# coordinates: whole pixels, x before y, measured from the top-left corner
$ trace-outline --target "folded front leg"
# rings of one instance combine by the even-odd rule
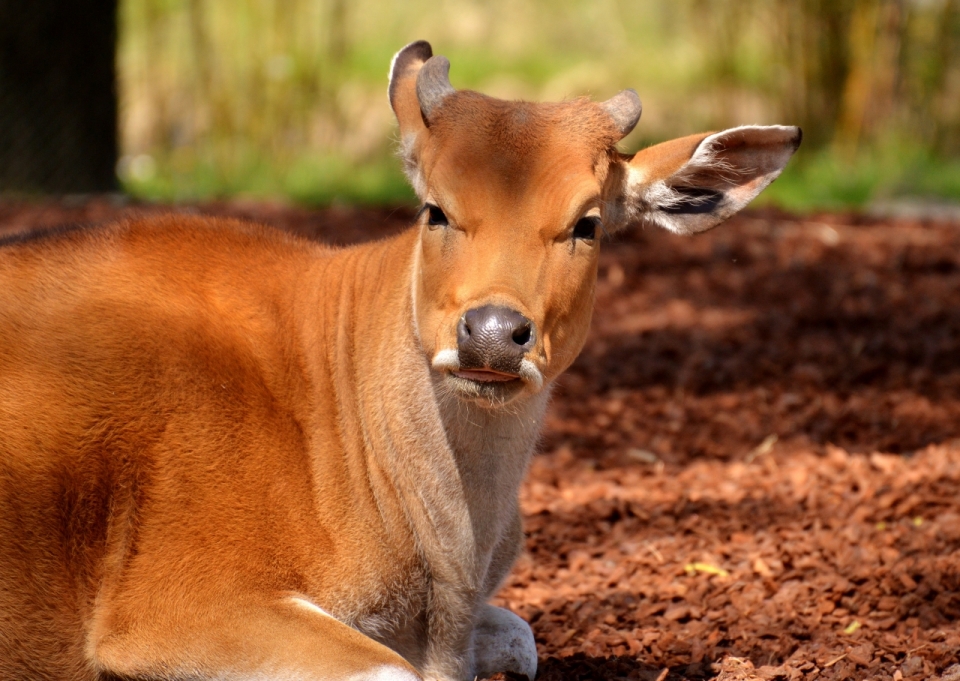
[[[139,621],[118,631],[104,631],[93,644],[94,663],[105,675],[166,680],[189,678],[194,679],[243,680],[282,679],[337,681],[422,681],[420,675],[397,653],[339,621],[308,600],[297,595],[286,595],[271,603],[241,607],[232,606],[200,618],[194,617],[151,618],[151,622]]]

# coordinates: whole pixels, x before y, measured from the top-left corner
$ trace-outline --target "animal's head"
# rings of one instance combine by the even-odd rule
[[[709,230],[742,208],[776,178],[801,141],[798,127],[750,126],[680,138],[627,156],[618,152],[615,144],[633,129],[642,111],[637,93],[628,89],[602,104],[583,99],[554,103],[509,102],[450,86],[448,61],[423,41],[408,45],[395,56],[390,73],[389,98],[399,123],[404,167],[421,201],[420,232],[412,283],[417,334],[434,369],[456,394],[490,404],[502,404],[520,395],[539,391],[571,364],[584,343],[592,311],[601,232],[613,232],[634,223],[649,222],[683,235]]]

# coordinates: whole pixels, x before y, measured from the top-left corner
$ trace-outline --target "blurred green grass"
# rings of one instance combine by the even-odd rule
[[[360,164],[342,156],[311,154],[280,163],[265,155],[252,151],[228,163],[215,160],[177,159],[172,155],[151,160],[156,165],[151,172],[144,174],[121,173],[125,191],[144,200],[167,202],[190,201],[236,197],[264,199],[282,197],[304,205],[357,204],[381,205],[412,204],[416,198],[401,170],[399,162],[392,158],[376,158]]]
[[[378,0],[291,0],[273,3],[247,0],[122,0],[118,59],[123,157],[117,169],[126,190],[140,198],[171,201],[237,196],[285,198],[310,205],[337,202],[387,204],[414,201],[394,155],[396,133],[386,96],[386,71],[394,51],[411,40],[424,37],[451,60],[453,85],[502,97],[547,100],[587,94],[601,100],[628,86],[639,90],[645,113],[636,131],[620,144],[624,152],[684,134],[750,123],[800,124],[805,129],[805,144],[779,180],[759,200],[795,211],[864,207],[877,200],[924,196],[960,202],[960,0],[837,0],[739,0],[677,0],[667,3],[644,0],[511,0],[384,3]]]
[[[829,148],[812,151],[794,158],[780,177],[754,201],[754,206],[775,205],[790,211],[803,213],[818,210],[862,209],[871,205],[903,199],[938,201],[960,201],[960,159],[940,158],[916,145],[889,144],[864,150],[855,158],[849,159]]]

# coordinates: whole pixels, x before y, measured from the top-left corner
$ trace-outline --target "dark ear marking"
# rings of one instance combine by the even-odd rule
[[[396,107],[395,99],[397,87],[402,75],[413,62],[425,62],[433,56],[432,48],[429,42],[421,40],[409,44],[397,53],[391,66],[388,92],[388,96],[392,106]]]
[[[724,192],[704,187],[688,187],[678,186],[672,188],[676,195],[676,199],[665,205],[659,207],[665,214],[701,214],[713,212],[724,199]]]

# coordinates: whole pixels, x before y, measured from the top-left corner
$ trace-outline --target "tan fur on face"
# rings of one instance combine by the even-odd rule
[[[583,100],[554,104],[504,102],[470,92],[458,92],[445,99],[419,148],[419,171],[427,188],[426,200],[440,205],[454,224],[453,230],[424,230],[417,304],[420,334],[428,353],[454,347],[456,322],[467,309],[495,302],[515,309],[533,321],[541,337],[531,358],[550,381],[570,364],[581,348],[591,312],[598,249],[595,244],[569,239],[570,227],[592,206],[599,209],[601,190],[609,161],[608,148],[619,134],[596,104]]]

